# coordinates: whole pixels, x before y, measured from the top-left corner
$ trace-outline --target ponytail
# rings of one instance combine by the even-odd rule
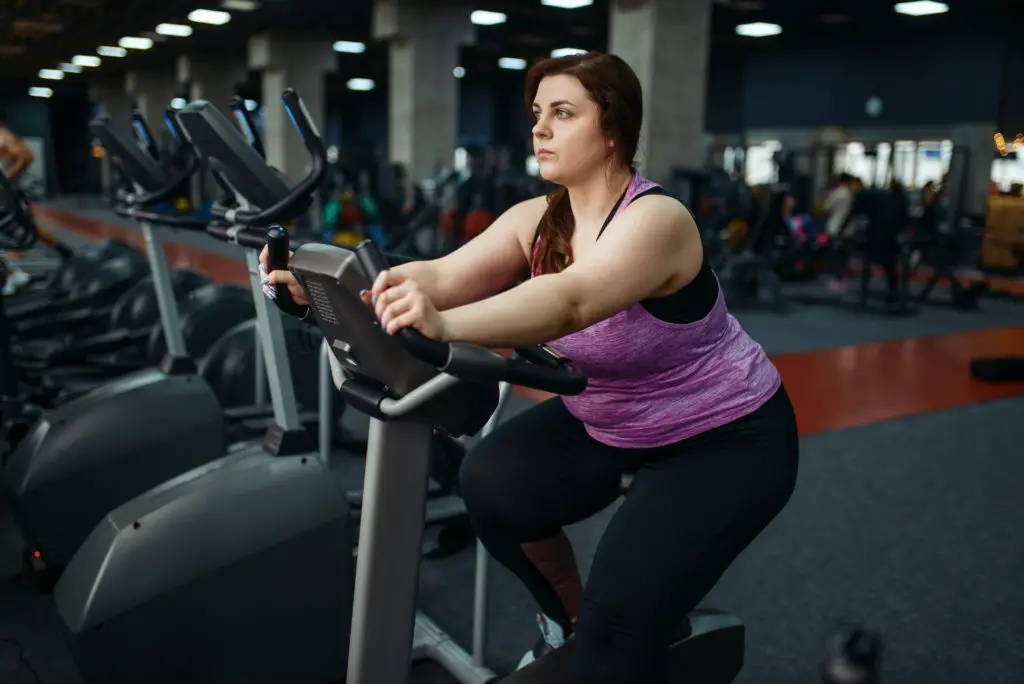
[[[569,267],[573,259],[571,241],[574,231],[574,221],[568,192],[565,187],[560,187],[548,196],[548,207],[538,224],[536,246],[531,265],[532,274],[536,275],[557,273]]]

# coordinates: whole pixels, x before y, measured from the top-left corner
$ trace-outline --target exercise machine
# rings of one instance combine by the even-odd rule
[[[345,677],[353,585],[353,553],[357,519],[347,497],[347,486],[330,454],[319,455],[297,421],[290,367],[281,363],[284,345],[281,315],[261,291],[257,252],[268,242],[272,267],[287,268],[287,232],[274,228],[274,241],[253,227],[286,220],[303,210],[326,168],[324,147],[296,94],[288,90],[282,98],[314,161],[309,177],[290,189],[218,110],[208,103],[194,102],[178,113],[182,127],[198,152],[232,190],[237,206],[213,210],[232,224],[208,226],[208,233],[245,248],[275,420],[261,445],[241,450],[164,483],[111,511],[78,550],[53,593],[72,653],[87,683],[205,684],[325,684]]]
[[[226,449],[222,409],[210,387],[197,376],[194,363],[186,349],[164,250],[163,236],[153,222],[180,225],[195,219],[163,217],[151,212],[138,215],[146,219],[142,225],[168,353],[159,366],[124,375],[77,399],[43,413],[16,448],[0,478],[0,493],[10,500],[13,515],[26,540],[26,569],[35,574],[40,589],[49,590],[84,539],[109,510],[162,482],[223,455]],[[123,198],[130,212],[144,212],[163,199],[193,173],[197,165],[193,154],[185,168],[174,175],[105,116],[91,123],[91,129],[135,184],[135,193]],[[165,119],[173,131],[176,125],[171,111]]]
[[[580,394],[587,382],[569,363],[543,347],[520,349],[511,358],[475,345],[431,341],[410,328],[393,336],[383,332],[359,296],[388,264],[374,242],[366,241],[352,253],[321,245],[303,245],[295,253],[290,266],[307,292],[312,312],[343,372],[339,390],[349,404],[372,417],[358,555],[347,679],[347,684],[403,683],[409,681],[409,658],[426,648],[462,684],[485,684],[495,677],[481,664],[483,648],[476,643],[472,659],[415,609],[419,541],[422,531],[431,434],[439,426],[452,434],[473,433],[497,404],[496,384],[509,383],[561,394]],[[692,613],[674,634],[668,653],[670,682],[731,683],[743,665],[744,629],[739,619],[720,611],[703,610]],[[564,682],[574,645],[570,643],[501,681],[518,684]],[[487,558],[479,547],[475,640],[482,640],[483,585]],[[632,477],[623,477],[622,490],[627,491]],[[487,386],[492,388],[493,403],[487,402]]]
[[[8,425],[19,420],[23,410],[24,402],[11,347],[11,338],[6,309],[7,296],[0,294],[0,426],[5,432]],[[0,200],[7,198],[7,202],[0,201],[0,206],[8,207],[8,212],[0,217],[0,245],[4,250],[25,251],[32,248],[38,240],[38,229],[30,213],[19,201],[18,194],[5,174],[0,169]],[[4,288],[8,275],[7,263],[0,257],[0,293]],[[1,455],[4,463],[8,455],[5,448]]]
[[[266,232],[252,227],[288,220],[304,209],[326,170],[326,151],[296,93],[287,90],[281,99],[313,159],[310,174],[292,188],[260,158],[226,117],[207,102],[193,102],[177,114],[185,136],[209,165],[233,190],[238,206],[213,210],[225,223],[208,225],[207,233],[245,249],[274,419],[261,443],[249,446],[177,476],[108,512],[77,551],[54,590],[55,604],[82,679],[91,684],[213,684],[324,684],[343,677],[346,655],[342,642],[351,618],[353,522],[346,496],[299,421],[290,366],[286,359],[282,315],[262,293],[257,255],[267,241]]]

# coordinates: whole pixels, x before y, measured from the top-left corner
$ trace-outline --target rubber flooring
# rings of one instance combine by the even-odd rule
[[[825,643],[840,623],[857,622],[880,632],[886,643],[882,680],[892,683],[1019,684],[1024,681],[1024,561],[1022,491],[1024,484],[1024,385],[988,385],[974,381],[966,370],[973,355],[1024,352],[1024,306],[1009,301],[985,300],[977,313],[930,306],[914,318],[883,318],[824,308],[800,308],[784,316],[758,312],[736,312],[743,325],[768,350],[784,375],[801,427],[801,474],[795,495],[786,510],[734,564],[704,602],[740,615],[748,628],[747,661],[738,681],[744,684],[817,683]],[[0,587],[0,639],[14,638],[45,684],[79,684],[48,599],[7,583]],[[537,638],[530,598],[507,571],[491,563],[487,661],[498,672],[508,672]],[[451,558],[423,562],[419,605],[460,643],[470,644],[474,555],[468,550]],[[605,525],[616,505],[569,530],[584,574]],[[0,577],[16,570],[20,541],[4,509],[0,508]],[[19,684],[35,681],[20,661],[17,646],[0,640],[0,683]],[[41,218],[48,224],[81,232],[86,223],[73,226],[54,209]],[[126,228],[96,212],[81,220],[101,222],[113,233]],[[507,416],[530,407],[531,397],[512,397]],[[180,257],[201,264],[200,248],[189,244]],[[206,253],[232,260],[219,244]],[[415,681],[436,681],[423,671]]]

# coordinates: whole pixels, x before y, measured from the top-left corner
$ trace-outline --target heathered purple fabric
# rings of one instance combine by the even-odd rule
[[[618,448],[652,448],[670,444],[725,424],[750,413],[765,403],[780,388],[780,376],[760,345],[750,338],[728,311],[720,288],[718,299],[707,317],[694,323],[678,324],[665,322],[648,313],[639,303],[583,330],[550,342],[550,347],[571,360],[589,377],[588,387],[582,395],[562,398],[569,411],[584,424],[589,434],[599,442]],[[657,185],[635,174],[617,212],[623,211],[637,195]]]

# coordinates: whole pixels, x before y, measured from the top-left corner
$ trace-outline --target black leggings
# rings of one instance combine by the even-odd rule
[[[673,631],[710,591],[733,561],[784,507],[794,490],[798,467],[798,440],[795,416],[786,391],[782,388],[755,412],[723,426],[666,447],[640,450],[613,448],[591,438],[558,398],[548,400],[504,423],[469,452],[461,471],[461,489],[476,532],[489,553],[522,580],[545,615],[559,622],[576,640],[568,684],[636,683],[659,684],[664,681],[667,648]],[[582,599],[575,631],[565,589],[552,579],[552,570],[526,556],[531,543],[564,539],[563,527],[595,515],[618,498],[621,473],[637,471],[629,493],[602,535]]]

